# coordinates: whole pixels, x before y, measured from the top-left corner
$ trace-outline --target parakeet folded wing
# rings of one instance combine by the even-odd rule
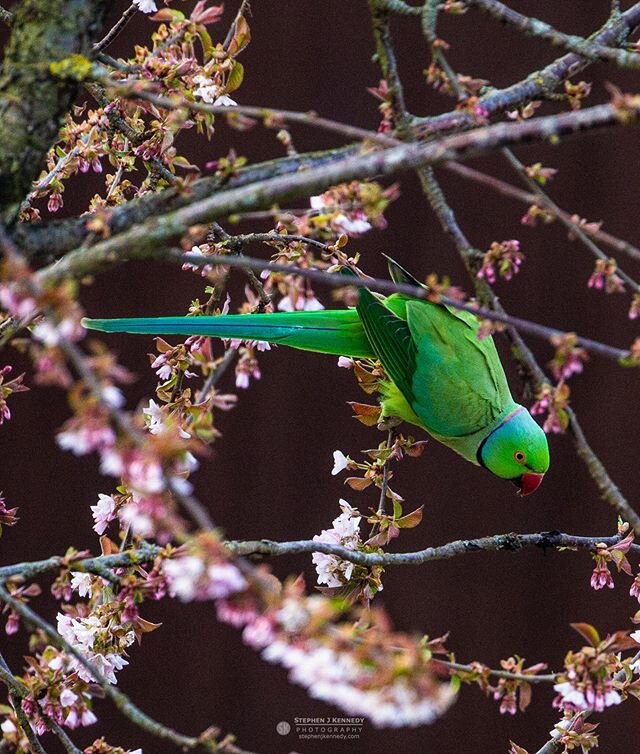
[[[425,301],[409,300],[406,306],[407,322],[417,353],[415,373],[412,384],[413,398],[410,402],[414,411],[424,422],[426,427],[440,435],[455,437],[468,435],[489,426],[513,401],[495,345],[491,337],[477,339],[479,322],[473,315],[447,306],[437,305]]]
[[[478,320],[472,315],[444,306],[403,296],[392,297],[386,300],[392,309],[364,288],[357,309],[368,339],[389,376],[427,430],[444,437],[464,437],[489,426],[513,400],[492,338],[477,340]]]
[[[363,288],[356,308],[368,340],[388,375],[411,405],[413,394],[413,378],[416,367],[416,348],[407,322],[399,317],[367,289]]]

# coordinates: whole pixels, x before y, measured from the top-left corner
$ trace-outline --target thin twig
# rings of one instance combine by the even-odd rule
[[[110,44],[111,44],[137,12],[138,9],[134,2],[123,12],[123,14],[105,36],[98,42],[92,48],[94,54],[100,53]]]
[[[525,191],[496,177],[477,170],[461,163],[451,162],[444,165],[445,169],[455,174],[489,188],[502,195],[510,197],[528,205],[537,204],[539,197],[534,193]],[[579,220],[574,219],[578,216],[558,208],[554,211],[549,208],[545,208],[551,215],[562,219],[564,223],[569,225],[573,234],[575,226],[581,227],[586,234],[599,242],[612,248],[615,252],[624,254],[635,260],[640,262],[640,250],[625,240],[618,238],[603,230],[587,225],[581,225]]]
[[[552,683],[556,682],[559,674],[543,674],[539,675],[523,673],[514,673],[504,670],[486,668],[486,672],[490,676],[503,679],[530,683],[534,684],[541,683]],[[473,666],[444,660],[434,657],[434,662],[451,670],[465,672],[478,672],[477,668]]]
[[[487,13],[502,23],[508,24],[531,36],[547,40],[556,46],[562,47],[587,59],[611,61],[622,67],[635,68],[640,68],[640,55],[635,53],[599,44],[593,40],[561,32],[542,20],[522,14],[505,5],[498,0],[464,0],[468,6],[474,6]]]
[[[510,165],[514,169],[521,179],[536,195],[538,204],[545,209],[549,209],[595,257],[606,262],[610,259],[593,241],[578,223],[564,218],[561,210],[537,182],[527,173],[525,165],[518,159],[511,149],[503,148],[501,152]],[[640,285],[618,266],[615,274],[619,277],[636,293],[640,292]]]
[[[503,89],[493,89],[479,98],[478,107],[489,116],[496,113],[513,109],[526,102],[543,98],[556,89],[568,78],[588,67],[592,61],[574,53],[568,53],[540,70],[532,73],[523,80],[515,83]],[[413,119],[417,135],[428,136],[447,130],[468,128],[477,126],[477,118],[473,113],[462,111],[454,111],[440,115]],[[640,23],[640,2],[638,2],[618,17],[611,19],[595,34],[589,39],[594,43],[602,45],[616,44]]]

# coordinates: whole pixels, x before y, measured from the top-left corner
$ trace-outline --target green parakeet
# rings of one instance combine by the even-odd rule
[[[393,416],[423,428],[433,437],[472,463],[484,467],[496,476],[515,482],[524,496],[538,489],[549,466],[549,454],[546,435],[524,407],[513,400],[493,339],[489,336],[478,340],[479,321],[473,314],[452,307],[397,293],[384,298],[362,287],[356,309],[214,316],[102,319],[84,319],[85,327],[106,332],[195,335],[269,342],[309,351],[353,357],[379,359],[389,379],[381,385],[383,416]],[[391,277],[397,283],[421,284],[393,260],[388,260]]]

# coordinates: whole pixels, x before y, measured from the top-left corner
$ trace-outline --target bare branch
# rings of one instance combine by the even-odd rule
[[[419,565],[429,562],[446,559],[477,552],[517,552],[526,547],[538,547],[544,550],[548,548],[571,548],[595,551],[597,544],[614,545],[620,541],[620,537],[588,537],[555,532],[543,532],[528,534],[507,533],[466,540],[458,540],[436,547],[429,547],[419,551],[403,553],[383,553],[356,551],[340,545],[311,540],[280,542],[269,540],[245,541],[230,541],[225,543],[231,553],[242,556],[255,555],[276,556],[318,552],[337,556],[341,559],[364,566]],[[640,545],[631,545],[631,552],[640,553]]]

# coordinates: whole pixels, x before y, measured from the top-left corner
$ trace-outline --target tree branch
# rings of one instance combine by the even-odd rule
[[[500,22],[513,26],[528,35],[550,41],[553,45],[562,47],[589,60],[611,61],[622,67],[635,68],[640,68],[640,55],[635,53],[600,44],[594,39],[586,39],[582,37],[563,33],[542,20],[519,13],[498,0],[465,0],[466,5],[479,8]],[[616,42],[620,43],[624,40],[620,37]]]
[[[252,185],[232,189],[193,202],[189,205],[139,224],[115,236],[98,242],[89,250],[82,248],[71,252],[57,266],[60,272],[51,274],[60,279],[63,270],[89,251],[105,259],[114,258],[129,248],[141,253],[159,249],[181,236],[193,225],[212,222],[226,215],[253,209],[265,209],[278,202],[305,197],[341,182],[380,175],[387,176],[408,170],[493,151],[504,145],[546,140],[550,138],[635,120],[640,110],[640,103],[630,105],[622,112],[614,104],[600,105],[574,112],[528,120],[518,123],[500,123],[425,144],[407,144],[367,154],[351,156],[292,175],[280,175]]]
[[[565,547],[595,551],[600,543],[610,546],[617,544],[620,540],[619,536],[609,537],[588,537],[556,532],[541,532],[528,534],[507,533],[466,540],[456,540],[440,546],[426,548],[419,551],[403,553],[381,553],[356,551],[343,546],[314,540],[303,540],[284,542],[269,540],[243,541],[231,541],[224,543],[231,553],[241,556],[256,555],[277,556],[319,552],[324,554],[337,556],[342,559],[363,566],[419,565],[429,562],[447,559],[475,552],[517,552],[526,547],[538,547],[544,550],[550,547],[557,548]],[[640,554],[640,545],[632,545],[630,551]]]

